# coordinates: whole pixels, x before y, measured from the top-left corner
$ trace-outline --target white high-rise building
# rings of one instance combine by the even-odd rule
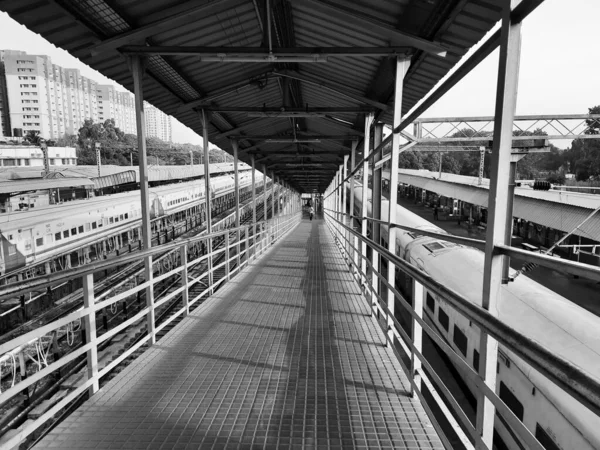
[[[146,131],[147,137],[155,137],[167,142],[171,142],[172,138],[171,117],[167,115],[158,109],[146,102],[144,102],[144,106],[146,125]]]
[[[134,99],[133,95],[128,92],[118,92],[113,85],[97,85],[98,112],[98,121],[103,122],[111,118],[115,120],[115,126],[127,134],[136,134],[135,109]]]
[[[52,63],[50,57],[43,55],[27,55],[22,52],[5,52],[4,56],[6,83],[8,95],[10,121],[12,129],[21,128],[24,135],[29,131],[37,132],[46,139],[56,139],[68,134],[76,134],[86,119],[98,120],[97,112],[96,83],[81,75],[78,69],[65,69]]]
[[[24,137],[29,131],[34,131],[46,139],[57,139],[67,134],[76,134],[86,120],[91,120],[95,123],[113,119],[116,127],[128,134],[137,134],[134,97],[131,93],[117,91],[113,85],[101,85],[81,75],[80,70],[64,68],[52,63],[50,57],[43,55],[28,55],[23,51],[0,50],[0,96],[0,116],[1,122],[0,135],[13,136],[13,129],[22,129]],[[146,120],[146,132],[149,137],[156,137],[167,142],[172,141],[171,117],[145,102]]]

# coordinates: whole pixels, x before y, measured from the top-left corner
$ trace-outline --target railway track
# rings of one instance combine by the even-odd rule
[[[4,417],[0,418],[0,435],[4,434],[8,439],[18,423],[34,419],[86,380],[85,362],[84,357],[68,366],[65,376],[59,375],[58,380],[49,380],[42,389],[45,394],[37,398],[33,395],[25,395],[21,405],[7,405],[11,408],[4,408]],[[137,323],[115,336],[99,349],[98,360],[100,370],[146,335],[145,319],[140,319]],[[47,364],[53,358],[58,358],[70,350],[74,350],[84,343],[84,334],[77,335],[76,330],[67,330],[60,336],[56,332],[50,341],[36,346],[48,359]],[[107,279],[99,288],[100,295],[111,296],[130,289],[140,281],[140,276],[143,269],[139,263],[125,268]],[[104,310],[102,320],[98,322],[97,332],[99,336],[126,320],[145,306],[144,293],[133,298],[124,299],[119,310],[112,311],[113,316],[108,318]],[[161,338],[181,320],[181,316],[171,320],[173,314],[181,305],[182,298],[180,294],[156,310],[156,326],[170,320],[172,321],[157,334],[157,339]],[[203,261],[190,271],[189,276],[193,278],[206,277],[191,287],[189,291],[190,299],[202,294],[207,285],[207,262]],[[176,275],[162,281],[156,288],[159,298],[170,294],[181,284],[181,277]],[[112,371],[103,379],[105,383],[146,349],[146,345],[140,348]],[[70,307],[58,308],[46,317],[47,321],[55,320],[78,308],[76,302],[71,302]],[[222,267],[213,272],[214,290],[218,289],[226,279],[226,269]],[[166,263],[173,252],[168,252],[155,260],[158,265],[165,262],[167,271],[170,264],[177,264],[177,260]],[[226,255],[222,252],[215,258],[214,265],[218,266]],[[224,239],[214,243],[215,251],[224,246]],[[251,215],[246,214],[242,220],[242,225],[251,221]],[[130,278],[115,285],[110,283],[125,276]],[[262,201],[257,208],[257,217],[262,217]],[[241,251],[244,252],[245,236],[241,236],[240,241]],[[39,320],[30,322],[29,327],[40,327]],[[230,270],[235,270],[237,259],[232,258]],[[200,301],[196,302],[193,309],[209,296],[207,292]],[[229,257],[235,256],[235,246],[233,246]],[[13,371],[13,383],[16,375],[16,365]],[[34,364],[35,359],[31,358],[30,366]],[[68,298],[64,303],[69,305]],[[48,356],[52,348],[53,354]],[[194,259],[192,254],[189,259]],[[24,327],[21,332],[26,332]]]

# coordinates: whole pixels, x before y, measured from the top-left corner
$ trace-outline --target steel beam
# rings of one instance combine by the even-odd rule
[[[256,140],[267,141],[287,142],[298,143],[298,141],[309,140],[358,140],[362,137],[358,135],[353,135],[307,135],[294,137],[292,136],[264,135],[234,135],[230,136],[231,139],[242,140]]]
[[[171,30],[199,19],[200,18],[216,14],[233,6],[243,3],[239,0],[214,0],[207,3],[198,4],[196,0],[191,0],[181,5],[164,9],[149,18],[150,22],[145,25],[110,38],[90,47],[89,50],[93,56],[109,51],[133,42],[143,42],[144,39],[167,30]]]
[[[387,38],[394,43],[398,42],[405,46],[413,47],[422,51],[442,57],[446,57],[447,49],[441,45],[402,31],[392,27],[391,26],[376,19],[347,7],[321,0],[295,0],[295,2],[301,4],[303,3],[311,8],[311,9],[343,21],[346,28],[350,28],[354,26],[364,27],[375,32],[380,36]]]
[[[384,111],[389,111],[392,109],[388,105],[372,99],[352,90],[352,91],[346,86],[338,83],[334,81],[321,78],[314,77],[310,75],[291,70],[281,70],[274,72],[274,74],[286,77],[317,86],[341,96],[353,101],[370,105]]]
[[[374,47],[303,47],[275,48],[271,50],[261,47],[218,47],[184,46],[127,45],[118,48],[120,52],[124,54],[176,56],[185,56],[190,55],[199,56],[201,60],[205,57],[212,57],[217,60],[235,57],[243,57],[264,58],[267,63],[273,58],[304,56],[320,58],[331,56],[338,57],[346,57],[409,56],[412,52],[410,47],[406,46]]]
[[[363,158],[362,171],[362,208],[361,217],[366,218],[367,216],[368,171],[369,171],[368,159]],[[363,256],[361,263],[361,272],[363,275],[363,282],[365,293],[369,290],[365,285],[368,281],[366,277],[366,263],[367,247],[366,243],[367,235],[367,221],[363,219],[361,226],[361,233],[364,239],[361,243],[361,253]],[[365,124],[363,146],[363,155],[369,155],[370,138],[371,126],[374,116],[372,113],[365,116]]]
[[[269,114],[275,115],[288,113],[327,114],[343,113],[362,114],[375,111],[373,107],[369,107],[287,107],[283,106],[279,107],[259,107],[237,106],[221,106],[214,105],[203,107],[204,110],[209,111],[231,113],[265,113],[267,118]]]
[[[505,256],[494,253],[494,245],[506,245],[506,218],[509,201],[508,196],[512,137],[512,126],[515,114],[519,68],[521,39],[521,24],[511,22],[511,8],[509,2],[505,0],[502,18],[501,37],[494,128],[494,145],[492,153],[488,216],[482,299],[482,308],[491,311],[496,311],[501,291],[503,264]],[[486,333],[481,332],[479,372],[485,383],[493,392],[496,388],[496,370],[498,351],[498,341]],[[487,397],[480,391],[478,395],[476,423],[476,428],[483,441],[488,447],[492,449],[495,413],[495,407]]]
[[[147,163],[146,140],[146,126],[145,122],[143,86],[144,68],[144,62],[140,56],[133,56],[130,60],[134,84],[134,97],[136,112],[136,124],[138,144],[138,154],[140,181],[142,224],[142,248],[146,250],[151,248],[152,242],[150,215],[150,208]],[[146,303],[148,307],[147,320],[147,327],[151,345],[155,343],[155,320],[153,274],[153,267],[152,256],[144,257],[144,274],[145,280],[151,282],[145,291],[146,299]]]

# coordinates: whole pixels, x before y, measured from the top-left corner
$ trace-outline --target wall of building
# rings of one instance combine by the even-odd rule
[[[113,85],[101,85],[81,75],[79,69],[69,69],[53,64],[48,56],[40,55],[28,55],[23,51],[0,50],[0,117],[2,121],[0,136],[13,136],[13,129],[20,128],[25,136],[30,130],[38,133],[46,139],[57,139],[67,134],[76,134],[86,119],[90,119],[95,123],[114,118],[116,127],[128,134],[137,134],[135,116],[135,107],[134,96],[128,92],[118,92]],[[168,142],[172,141],[171,117],[145,102],[146,116],[146,130],[148,137],[155,137]]]
[[[0,167],[44,167],[43,154],[40,148],[36,146],[8,146],[0,145]],[[72,147],[48,147],[48,156],[50,166],[77,166],[77,160],[76,149]]]

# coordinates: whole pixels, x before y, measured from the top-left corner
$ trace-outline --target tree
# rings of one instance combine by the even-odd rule
[[[34,145],[39,145],[39,144],[41,137],[39,133],[33,130],[28,130],[25,136],[24,137],[25,142],[27,142]]]

